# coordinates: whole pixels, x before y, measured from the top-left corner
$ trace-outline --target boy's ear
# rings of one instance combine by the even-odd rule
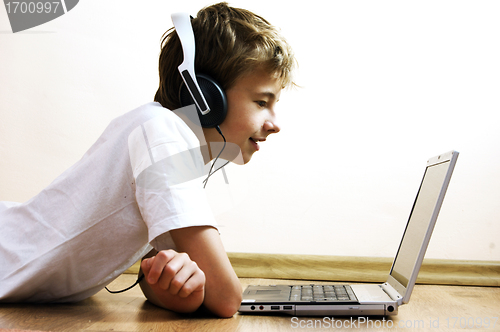
[[[227,113],[227,100],[224,92],[220,85],[209,76],[195,73],[194,65],[195,61],[195,38],[191,23],[191,17],[185,13],[173,13],[172,18],[176,32],[179,37],[182,46],[184,59],[182,63],[178,68],[184,83],[181,85],[179,95],[181,106],[196,105],[202,127],[216,127],[222,123]]]
[[[207,75],[201,74],[197,74],[196,79],[201,91],[209,107],[209,112],[203,115],[197,106],[197,109],[200,120],[201,126],[205,128],[212,128],[221,124],[224,120],[227,114],[227,98],[225,92],[221,87],[214,79]],[[188,87],[185,83],[182,83],[180,88],[179,97],[182,107],[186,106],[196,104],[193,99]]]

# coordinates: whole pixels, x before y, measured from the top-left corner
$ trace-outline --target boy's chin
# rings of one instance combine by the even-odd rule
[[[253,156],[253,153],[243,153],[245,154],[240,153],[238,156],[233,162],[239,165],[243,165],[249,163]]]
[[[245,158],[241,164],[238,165],[243,165],[249,163],[251,159],[251,157],[247,158]]]
[[[250,162],[252,156],[243,156],[240,154],[237,158],[233,159],[232,162],[238,165],[243,165],[248,163],[249,162]]]

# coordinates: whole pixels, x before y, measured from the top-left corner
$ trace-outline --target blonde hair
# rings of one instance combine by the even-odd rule
[[[292,75],[296,62],[292,49],[276,28],[263,18],[247,10],[230,7],[227,3],[223,2],[205,8],[199,11],[196,18],[191,19],[196,44],[195,67],[196,73],[203,73],[210,76],[218,82],[224,90],[231,88],[239,78],[259,67],[263,68],[280,79],[283,87],[294,85]],[[171,109],[180,108],[179,93],[182,79],[177,68],[183,60],[182,46],[175,31],[172,27],[163,36],[159,61],[159,69],[160,83],[154,99],[165,107]]]

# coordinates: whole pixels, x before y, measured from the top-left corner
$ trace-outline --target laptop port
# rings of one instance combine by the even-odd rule
[[[289,305],[291,306],[283,306],[283,310],[293,310],[293,306]]]
[[[280,306],[271,306],[271,310],[279,310],[280,308]]]

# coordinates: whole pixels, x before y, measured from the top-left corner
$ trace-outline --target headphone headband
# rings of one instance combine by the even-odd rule
[[[172,20],[183,49],[183,62],[178,68],[182,78],[187,88],[202,115],[205,115],[211,112],[207,102],[197,81],[195,71],[195,42],[194,33],[192,28],[190,15],[186,13],[174,13],[172,16]]]

